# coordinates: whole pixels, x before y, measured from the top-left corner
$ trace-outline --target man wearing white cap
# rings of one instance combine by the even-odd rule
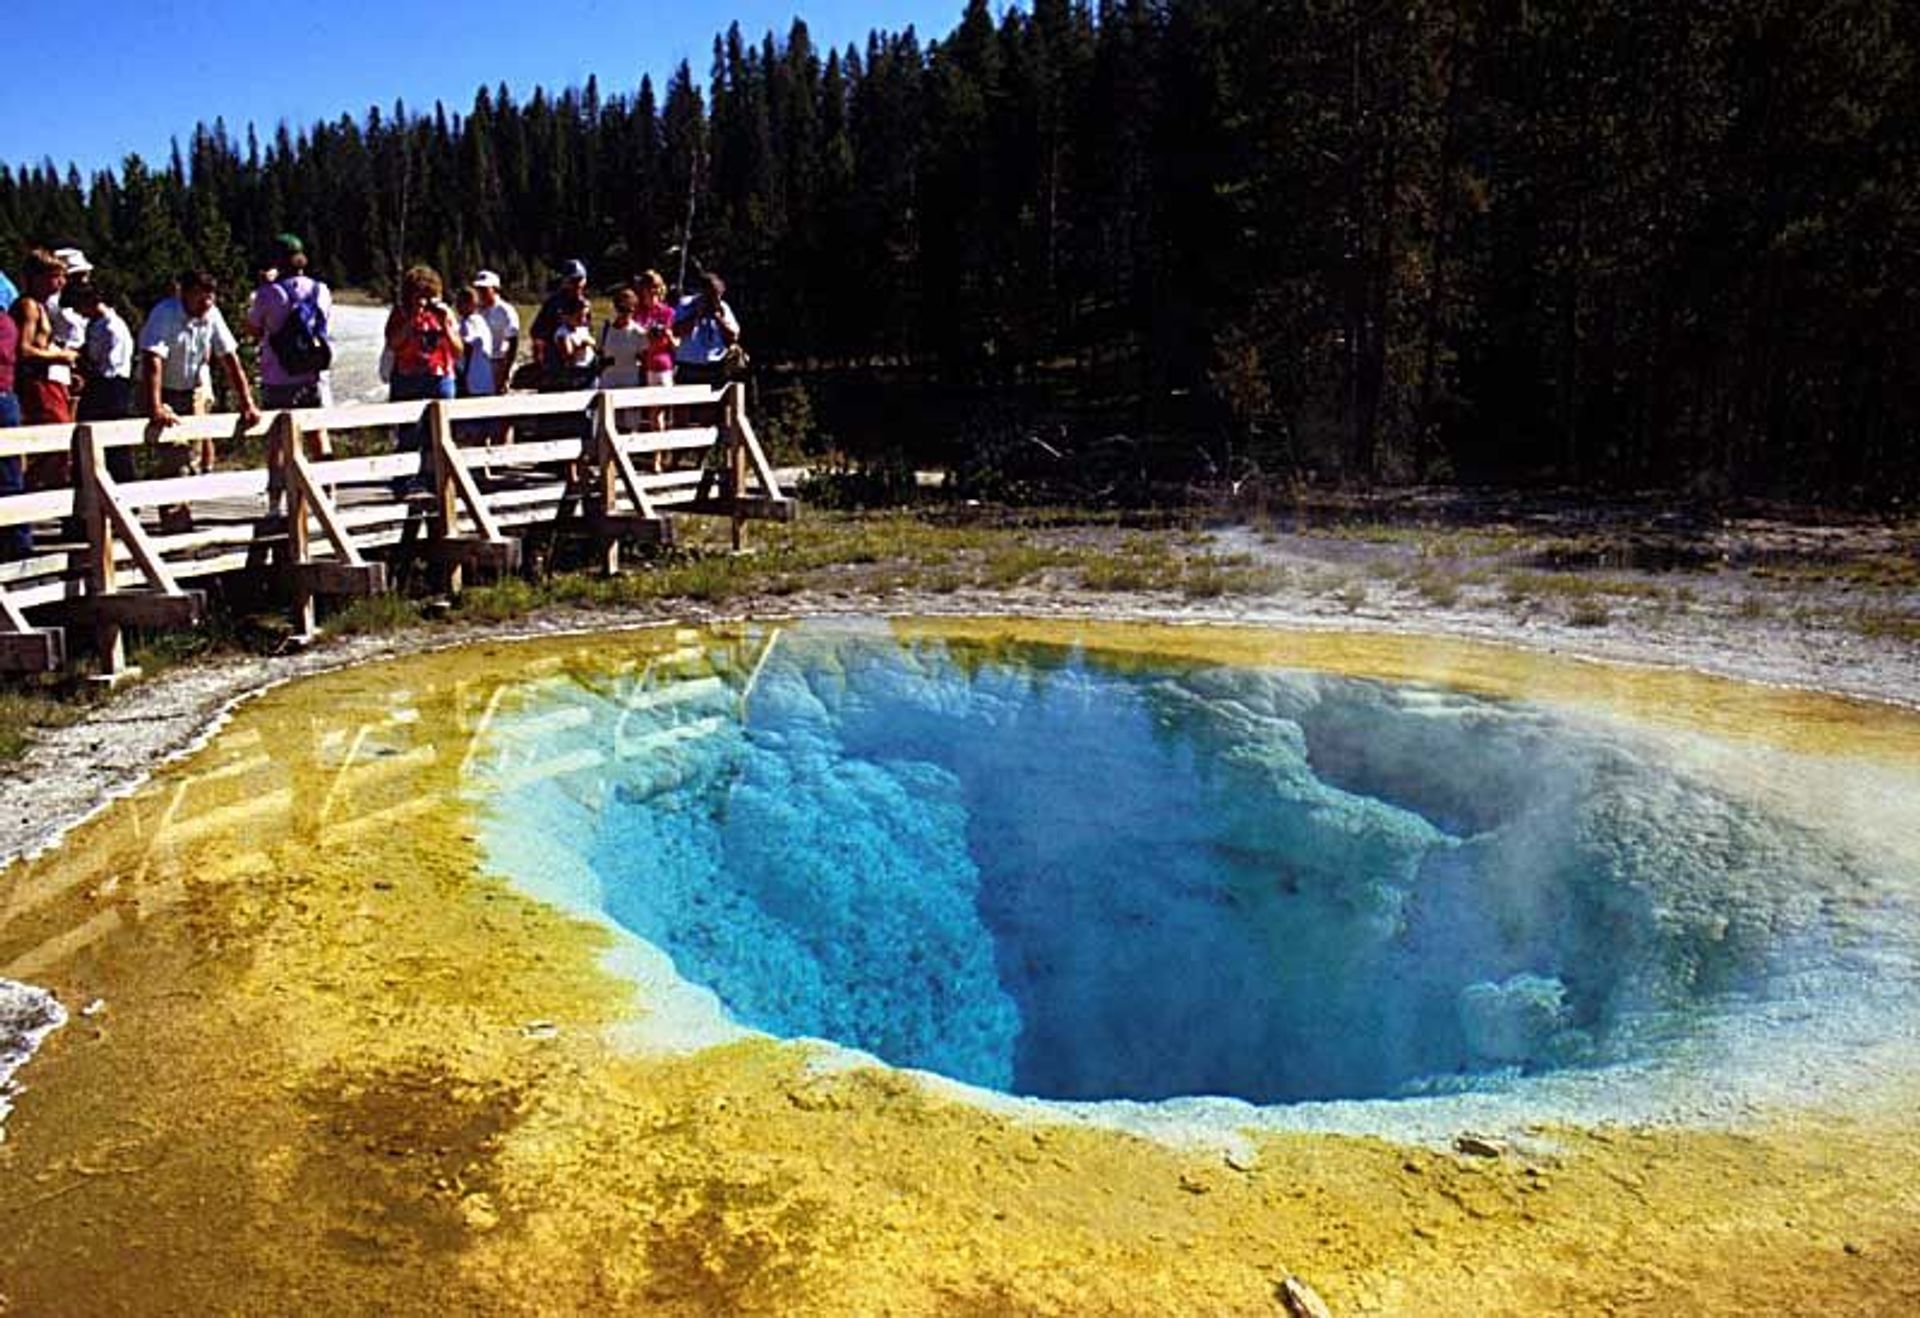
[[[94,267],[81,249],[74,247],[57,248],[54,254],[62,263],[67,274],[66,288],[52,301],[63,335],[63,346],[78,348],[84,346],[87,324],[87,318],[79,312],[65,309],[77,301],[76,295],[79,289],[90,282]]]
[[[55,346],[80,354],[84,352],[88,322],[85,315],[74,309],[79,301],[78,293],[89,281],[94,267],[78,247],[63,247],[54,250],[53,255],[63,266],[66,278],[64,287],[49,298],[46,305]],[[67,370],[66,375],[70,392],[77,395],[81,387],[81,378]],[[55,370],[54,379],[63,373]]]
[[[500,297],[501,281],[497,273],[483,269],[473,279],[472,286],[475,291],[480,314],[486,321],[492,346],[492,377],[495,393],[504,394],[508,390],[511,368],[519,346],[520,326],[517,311]]]

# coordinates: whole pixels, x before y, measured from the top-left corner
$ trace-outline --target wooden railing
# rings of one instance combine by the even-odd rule
[[[167,428],[138,420],[0,430],[0,458],[71,457],[72,485],[0,497],[0,528],[31,527],[37,547],[26,557],[0,564],[0,670],[46,671],[66,663],[68,629],[87,632],[101,676],[127,672],[123,627],[192,626],[205,617],[205,592],[187,584],[216,578],[283,591],[301,637],[317,630],[316,598],[374,593],[390,588],[389,567],[427,560],[456,591],[468,569],[510,570],[521,562],[521,531],[545,526],[591,539],[597,564],[617,572],[622,542],[672,543],[674,514],[727,517],[736,548],[749,518],[790,519],[796,505],[783,492],[745,412],[743,387],[736,384],[525,395],[281,411],[247,428],[236,415],[190,416]],[[199,474],[122,482],[109,473],[111,450],[264,439],[261,460]],[[344,449],[349,436],[372,430],[415,437],[420,447],[397,449],[382,435],[357,456],[309,456],[309,439],[323,432]],[[659,409],[672,409],[669,429],[650,427]]]

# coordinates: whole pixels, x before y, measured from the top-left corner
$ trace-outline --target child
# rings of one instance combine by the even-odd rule
[[[560,307],[560,327],[555,331],[551,350],[558,369],[554,377],[557,389],[561,391],[594,388],[597,371],[598,354],[590,324],[590,304],[582,297]]]
[[[648,347],[648,336],[644,326],[635,319],[639,300],[632,289],[621,289],[614,298],[615,318],[602,330],[601,341],[602,370],[601,386],[608,389],[639,387],[642,382],[642,359]]]

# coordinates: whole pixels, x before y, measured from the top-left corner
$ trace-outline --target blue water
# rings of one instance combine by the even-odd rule
[[[567,693],[595,711],[585,738],[613,745],[612,767],[596,770],[588,823],[549,821],[600,878],[608,915],[669,954],[681,975],[713,990],[736,1020],[777,1035],[824,1037],[908,1066],[1008,1092],[1064,1100],[1225,1094],[1261,1103],[1430,1093],[1632,1058],[1684,1036],[1699,1014],[1756,996],[1827,942],[1811,892],[1844,881],[1851,861],[1811,837],[1611,741],[1527,706],[1311,673],[1109,662],[1061,649],[897,643],[880,633],[790,633],[748,682],[749,655],[718,653],[685,669]]]

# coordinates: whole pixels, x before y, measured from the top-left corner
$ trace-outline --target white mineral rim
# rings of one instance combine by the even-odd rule
[[[4,1139],[4,1122],[11,1109],[9,1095],[15,1090],[10,1080],[14,1073],[29,1060],[45,1036],[66,1023],[68,1014],[50,992],[34,986],[0,978],[0,1139]]]

